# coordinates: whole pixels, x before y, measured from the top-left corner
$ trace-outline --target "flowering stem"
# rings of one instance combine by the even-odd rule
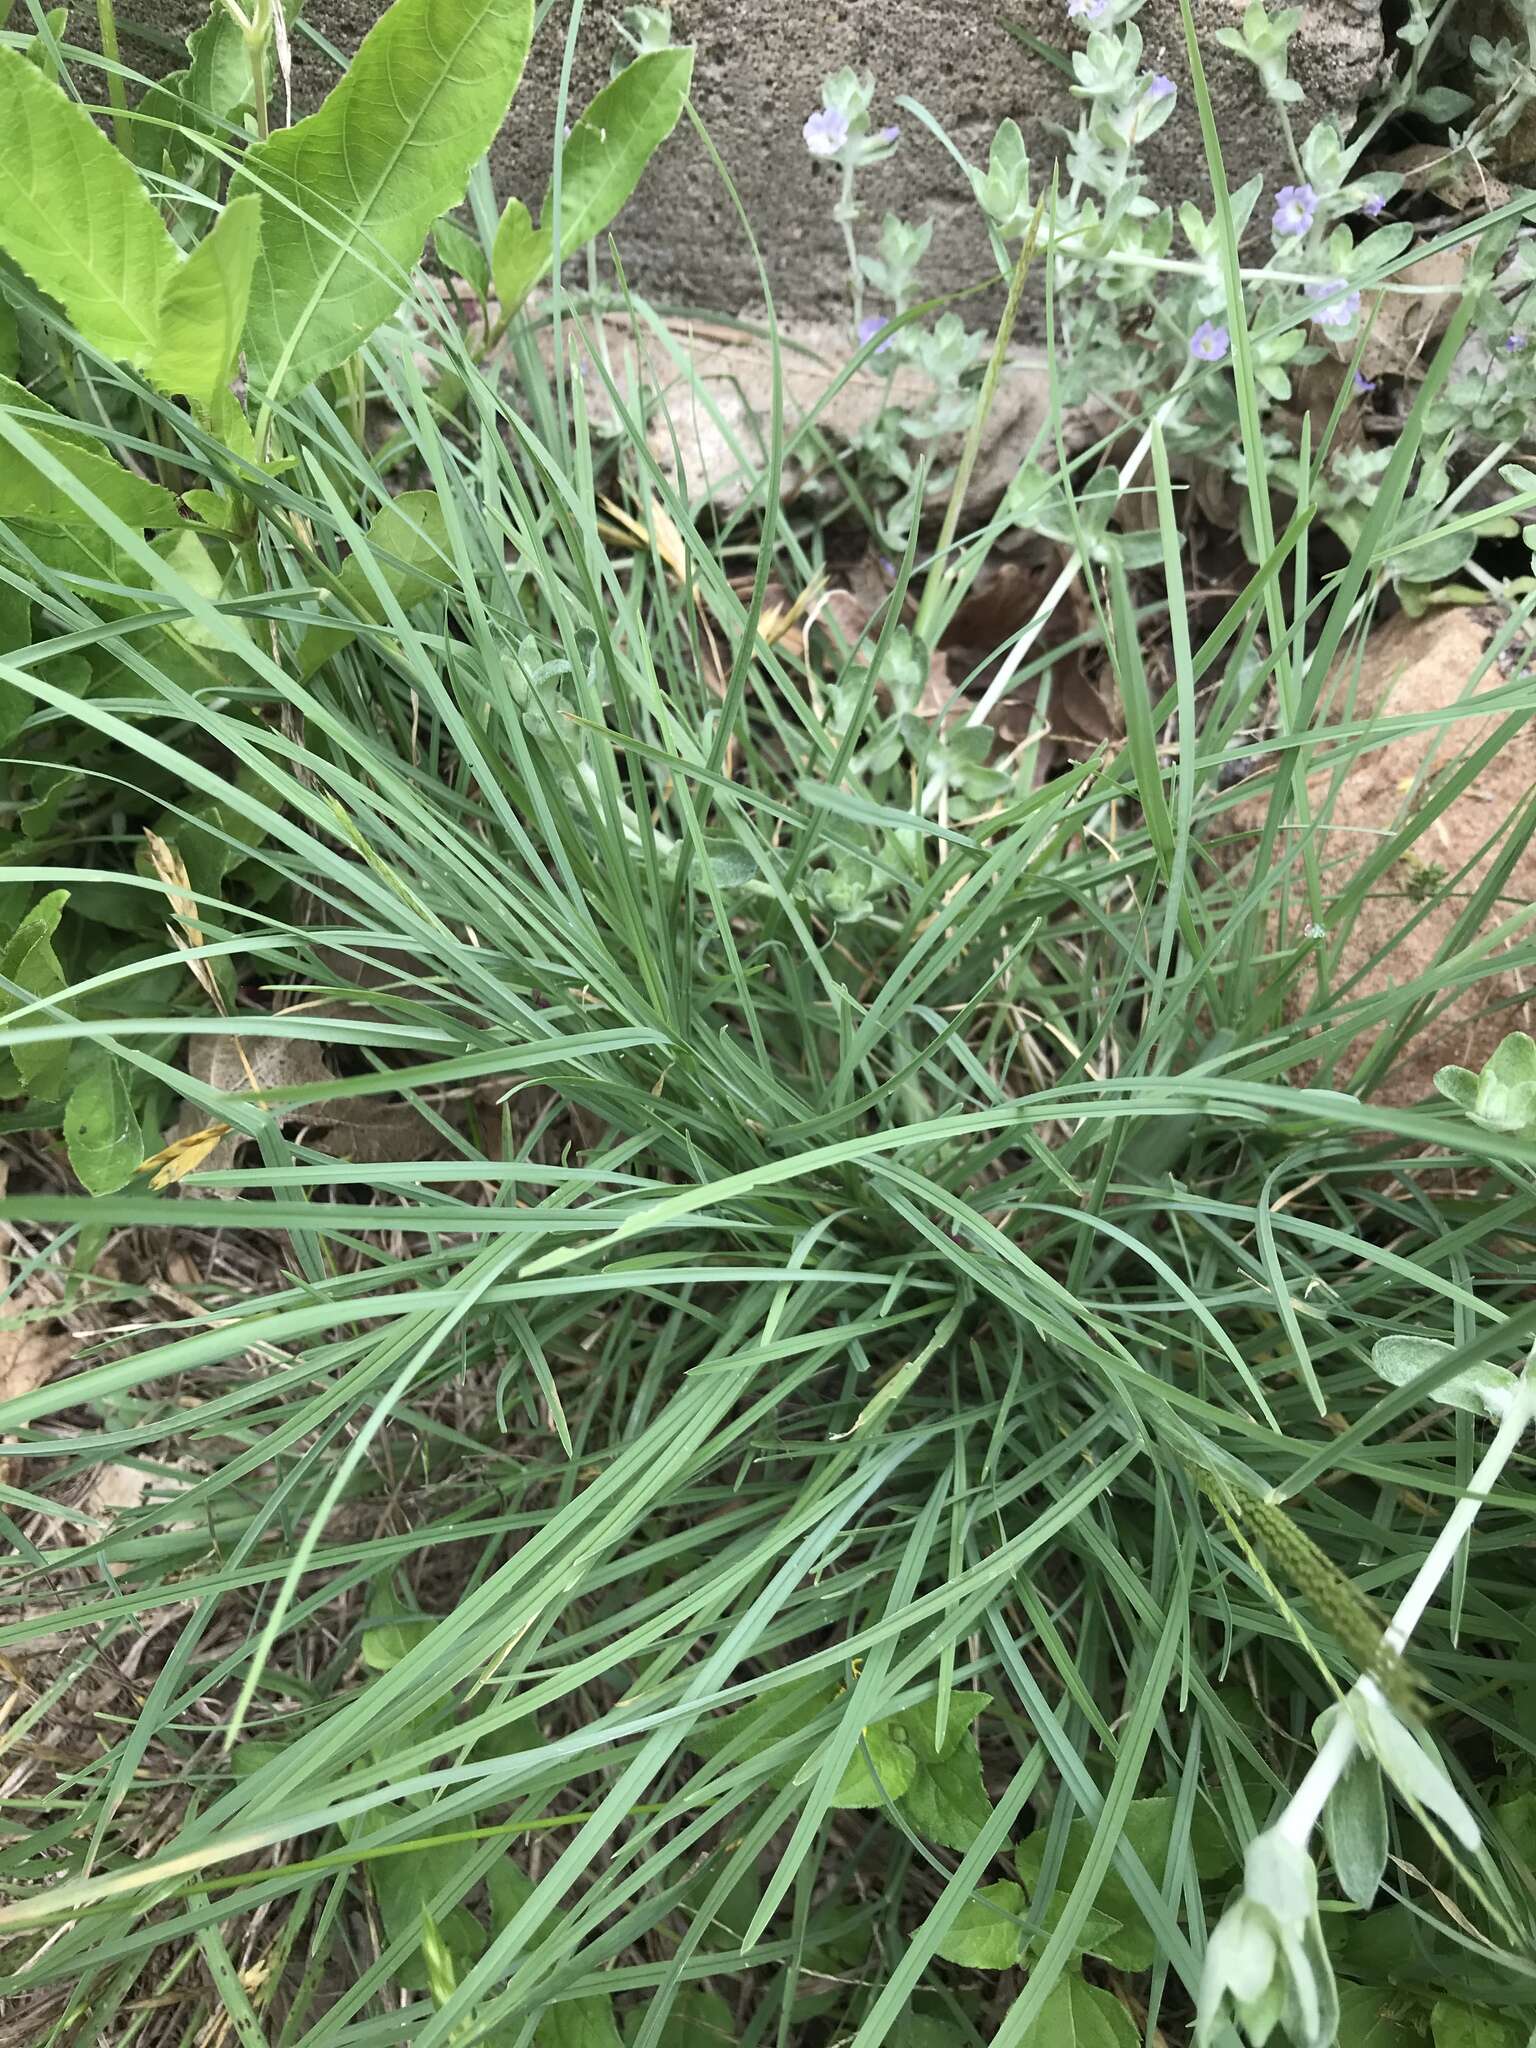
[[[1523,1376],[1497,1433],[1400,1602],[1384,1634],[1384,1644],[1392,1652],[1401,1654],[1501,1473],[1536,1414],[1536,1378]],[[1328,1799],[1347,1769],[1359,1743],[1351,1717],[1341,1713],[1275,1826],[1282,1836],[1304,1849]],[[1382,1697],[1374,1679],[1366,1674],[1357,1681],[1354,1690],[1375,1702]]]
[[[853,226],[857,213],[855,201],[855,166],[845,151],[842,162],[842,191],[835,215],[842,227],[850,273],[850,283],[855,329],[863,318],[863,293],[862,278]]]

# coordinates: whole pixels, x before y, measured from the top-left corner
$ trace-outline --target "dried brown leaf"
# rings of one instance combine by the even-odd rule
[[[1395,274],[1394,285],[1417,288],[1384,293],[1362,351],[1362,369],[1367,376],[1409,374],[1450,322],[1459,298],[1473,245],[1469,242],[1422,258]],[[1351,351],[1354,344],[1341,344]]]
[[[44,1325],[12,1315],[0,1320],[0,1402],[18,1399],[45,1384],[73,1355],[77,1347],[74,1337],[50,1333]]]

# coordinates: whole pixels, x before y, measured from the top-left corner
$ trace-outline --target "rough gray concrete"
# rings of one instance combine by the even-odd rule
[[[1057,47],[1081,44],[1080,24],[1069,23],[1061,0],[675,0],[674,36],[697,44],[694,101],[735,184],[763,254],[776,304],[786,316],[832,317],[846,301],[846,264],[840,231],[831,219],[836,172],[810,159],[799,134],[827,72],[848,64],[877,77],[876,121],[900,120],[904,137],[895,158],[861,177],[861,196],[876,223],[884,210],[936,222],[927,275],[936,291],[964,286],[992,268],[964,177],[940,144],[894,104],[898,93],[919,99],[971,161],[984,160],[991,133],[1006,115],[1019,120],[1034,160],[1047,165],[1056,146],[1048,125],[1075,123],[1077,107],[1061,74],[1015,42],[1002,25],[1010,17]],[[620,221],[619,240],[633,283],[658,304],[716,314],[761,306],[763,293],[748,237],[707,151],[685,121]],[[1365,0],[1314,0],[1294,48],[1294,73],[1308,95],[1298,125],[1330,112],[1346,120],[1383,56],[1381,9]],[[1214,30],[1240,21],[1243,0],[1192,0],[1232,181],[1262,169],[1279,183],[1289,174],[1279,127],[1245,64],[1215,43]],[[523,86],[494,154],[498,186],[538,206],[550,165],[558,79],[570,6],[557,0],[533,47]],[[1200,199],[1208,186],[1176,0],[1150,0],[1139,18],[1149,66],[1172,75],[1182,87],[1179,108],[1148,149],[1165,196]],[[571,94],[579,106],[606,80],[622,0],[593,0],[584,10]],[[308,0],[307,15],[334,45],[351,52],[380,10],[357,0]],[[160,35],[183,34],[204,15],[203,0],[130,0],[122,15],[137,13]],[[298,103],[311,103],[325,83],[326,64],[296,37]],[[124,49],[148,69],[165,68],[149,41]]]

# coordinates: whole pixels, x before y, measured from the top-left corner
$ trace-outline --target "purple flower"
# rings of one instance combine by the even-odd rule
[[[1291,236],[1303,234],[1312,226],[1317,205],[1317,196],[1314,189],[1308,184],[1288,185],[1279,190],[1272,221],[1273,232],[1278,236]]]
[[[1175,82],[1165,74],[1151,74],[1145,81],[1145,97],[1152,101],[1160,101],[1173,95],[1176,91]]]
[[[875,138],[877,142],[888,145],[896,142],[900,135],[900,127],[896,124],[890,124],[881,129]]]
[[[1372,192],[1362,201],[1360,210],[1369,218],[1375,219],[1381,214],[1386,204],[1386,195]]]
[[[1511,354],[1522,352],[1527,344],[1527,336],[1523,331],[1514,330],[1506,338],[1503,345],[1504,351]]]
[[[805,145],[813,156],[828,158],[835,156],[844,148],[849,139],[849,124],[847,116],[842,110],[831,107],[823,107],[816,110],[806,121],[802,131]]]
[[[1353,391],[1358,396],[1368,395],[1376,390],[1376,382],[1366,377],[1360,370],[1356,369],[1353,374]]]
[[[1207,319],[1200,324],[1190,338],[1189,349],[1191,357],[1200,362],[1215,363],[1224,360],[1228,353],[1230,344],[1230,335],[1227,327],[1218,325]]]
[[[878,314],[869,314],[859,321],[857,328],[857,337],[861,346],[866,346],[880,334],[888,324],[886,318]],[[889,340],[880,343],[874,353],[883,353],[890,347]]]
[[[1342,329],[1348,327],[1360,308],[1362,294],[1357,290],[1346,290],[1344,280],[1332,279],[1310,283],[1304,288],[1308,299],[1321,302],[1313,316],[1316,325],[1325,329]]]
[[[1087,19],[1093,21],[1099,20],[1110,11],[1112,0],[1068,0],[1067,13],[1069,19]]]

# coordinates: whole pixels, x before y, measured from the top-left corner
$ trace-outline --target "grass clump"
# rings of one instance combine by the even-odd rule
[[[1534,813],[1495,817],[1430,964],[1383,991],[1351,940],[1379,879],[1437,852],[1436,822],[1532,714],[1526,597],[1493,622],[1471,714],[1353,717],[1350,691],[1403,540],[1421,534],[1420,442],[1461,338],[1451,323],[1344,565],[1319,573],[1299,515],[1215,606],[1188,588],[1185,493],[1155,425],[1146,442],[1155,568],[1093,559],[1078,641],[1108,676],[1124,737],[1049,775],[931,712],[886,729],[916,659],[909,594],[936,637],[1000,544],[1008,510],[930,564],[916,524],[862,635],[796,638],[777,600],[836,566],[837,535],[782,512],[783,431],[723,536],[672,489],[581,296],[554,282],[487,359],[425,281],[345,368],[270,398],[256,460],[109,354],[86,348],[104,460],[150,459],[199,518],[212,579],[73,468],[69,495],[111,576],[6,526],[4,572],[32,622],[0,672],[26,700],[24,746],[115,764],[56,857],[11,869],[32,904],[67,890],[137,935],[105,968],[86,944],[43,977],[5,965],[4,1046],[23,1082],[60,1047],[104,1054],[165,1174],[86,1199],[12,1186],[18,1290],[49,1260],[95,1343],[5,1406],[13,1564],[0,1642],[12,1681],[8,1987],[34,2041],[238,2038],[293,2043],[947,2043],[1189,2039],[1207,1940],[1250,1850],[1313,1770],[1316,1718],[1342,1702],[1381,1859],[1329,1843],[1306,1952],[1360,2038],[1524,2038],[1532,1993],[1529,1444],[1511,1435],[1476,1527],[1402,1641],[1381,1640],[1486,1451],[1488,1367],[1518,1368],[1531,1344],[1536,1188],[1525,1127],[1379,1090],[1424,1025],[1470,990],[1536,967],[1529,906],[1506,894]],[[1339,794],[1378,748],[1434,730],[1441,773],[1346,867],[1330,829]],[[1430,1746],[1417,1779],[1359,1703],[1362,1673]],[[19,406],[0,418],[6,446],[55,483],[58,434]],[[599,433],[566,345],[578,337],[614,428]],[[1219,206],[1234,334],[1243,302],[1230,210]],[[248,1232],[267,1248],[259,1280],[219,1264]],[[132,1505],[103,1507],[102,1470],[131,1473]],[[1380,1340],[1442,1339],[1408,1368]],[[134,1286],[181,1258],[175,1297]],[[1292,2038],[1322,2024],[1293,1993]]]

